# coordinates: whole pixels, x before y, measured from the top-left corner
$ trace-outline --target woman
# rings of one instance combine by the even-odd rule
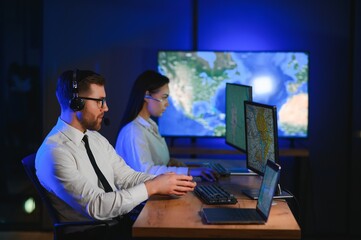
[[[169,91],[169,78],[151,70],[148,70],[139,75],[133,86],[125,113],[121,122],[121,129],[118,136],[115,148],[119,155],[123,157],[127,164],[137,171],[144,172],[157,175],[168,172],[174,172],[179,174],[183,174],[200,177],[208,181],[215,181],[217,177],[216,173],[211,169],[202,167],[198,168],[188,168],[183,164],[175,160],[171,160],[167,145],[163,137],[159,134],[157,125],[150,117],[160,117],[169,105],[168,101]]]

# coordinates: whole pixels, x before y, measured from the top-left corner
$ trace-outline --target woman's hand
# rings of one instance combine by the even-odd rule
[[[187,167],[185,163],[184,165],[184,163],[173,158],[172,157],[169,161],[168,166],[179,167]]]
[[[216,173],[213,169],[204,167],[200,167],[198,168],[189,168],[189,175],[194,176],[194,177],[197,176],[201,177],[206,180],[211,182],[216,181],[219,177],[218,173]]]

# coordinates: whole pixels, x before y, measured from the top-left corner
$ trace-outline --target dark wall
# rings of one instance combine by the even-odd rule
[[[353,67],[351,70],[353,74],[353,96],[352,106],[353,110],[352,127],[352,161],[350,164],[351,171],[349,171],[350,175],[349,180],[348,178],[350,188],[348,190],[350,193],[349,204],[349,208],[348,212],[352,214],[349,215],[350,231],[353,235],[357,235],[359,231],[360,222],[359,217],[361,213],[361,197],[358,191],[354,189],[360,189],[361,177],[360,171],[361,167],[361,96],[361,72],[359,66],[361,66],[361,4],[358,2],[354,8],[355,10],[355,30],[354,34],[353,39],[355,43],[355,47],[352,52],[354,61]]]
[[[130,87],[136,76],[142,71],[148,68],[156,69],[156,54],[159,49],[193,50],[293,50],[308,51],[310,55],[309,98],[310,98],[309,129],[310,136],[307,142],[310,152],[308,172],[301,173],[310,176],[311,186],[306,194],[312,196],[311,205],[301,211],[308,214],[309,222],[302,226],[307,234],[340,235],[348,233],[350,224],[346,220],[350,214],[349,203],[354,196],[349,192],[352,150],[351,126],[353,117],[352,96],[361,96],[352,92],[352,86],[360,86],[360,73],[355,64],[361,62],[356,53],[360,54],[360,20],[355,11],[360,15],[360,4],[352,0],[246,0],[228,0],[168,1],[164,0],[108,1],[44,1],[43,85],[44,136],[56,121],[59,111],[54,92],[56,78],[63,70],[76,68],[94,70],[108,78],[107,93],[110,110],[108,115],[111,124],[100,131],[114,144],[119,124],[128,96]]]
[[[102,129],[102,133],[112,142],[115,141],[119,121],[128,98],[129,90],[133,81],[141,71],[149,68],[156,69],[157,49],[189,49],[192,45],[192,1],[138,1],[92,1],[82,0],[80,1],[44,1],[44,133],[48,132],[51,127],[55,122],[59,112],[59,108],[55,96],[55,85],[57,76],[66,69],[72,69],[76,67],[80,69],[93,69],[106,77],[108,82],[107,93],[108,105],[110,109],[108,116],[111,122],[111,127]]]
[[[41,87],[42,83],[40,73],[42,42],[42,0],[24,1],[1,0],[0,5],[0,100],[2,104],[2,111],[0,119],[0,147],[1,151],[0,164],[0,230],[7,229],[13,229],[19,226],[23,229],[33,229],[41,220],[41,208],[27,209],[23,208],[25,203],[40,202],[25,173],[20,161],[25,155],[36,151],[42,140],[42,126],[41,117],[42,113],[41,98]]]

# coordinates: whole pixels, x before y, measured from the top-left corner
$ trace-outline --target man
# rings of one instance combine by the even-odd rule
[[[191,176],[172,174],[164,174],[157,177],[132,170],[116,152],[109,142],[97,132],[101,127],[104,115],[109,110],[106,102],[105,79],[101,76],[91,71],[65,71],[58,79],[56,91],[56,95],[61,108],[61,113],[55,126],[47,136],[38,151],[36,157],[36,165],[37,175],[41,183],[47,190],[54,206],[57,211],[61,220],[66,221],[105,220],[117,218],[128,213],[135,207],[155,194],[169,194],[181,196],[194,189],[195,185]]]

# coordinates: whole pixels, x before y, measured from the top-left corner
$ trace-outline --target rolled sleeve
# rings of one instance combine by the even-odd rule
[[[134,207],[147,200],[148,198],[148,193],[145,184],[140,184],[126,190],[128,191],[131,198],[132,199],[128,199],[132,202],[131,203],[130,209],[128,209],[128,212],[132,210]],[[124,204],[127,205],[129,204]]]

